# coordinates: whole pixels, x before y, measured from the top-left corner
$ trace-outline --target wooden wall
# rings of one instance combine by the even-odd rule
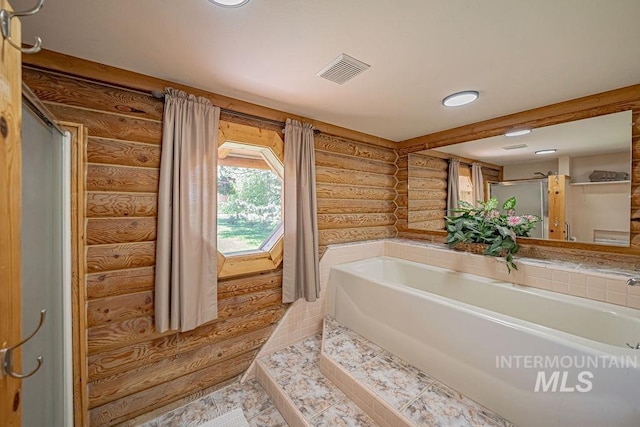
[[[626,248],[560,241],[530,239],[522,240],[520,255],[553,260],[562,260],[608,266],[617,266],[636,270],[640,270],[639,256],[640,252],[640,84],[543,107],[427,135],[400,142],[398,146],[398,181],[409,176],[403,169],[408,154],[453,144],[471,141],[503,134],[512,129],[540,127],[628,110],[632,110],[632,144],[631,245]],[[399,190],[398,237],[420,239],[443,243],[446,232],[417,230],[407,227],[402,217],[403,195]],[[399,182],[399,189],[403,188]]]
[[[394,150],[327,135],[322,133],[315,136],[316,182],[318,217],[319,241],[321,253],[326,245],[356,241],[394,237],[396,233],[395,224],[395,191],[396,155]]]
[[[413,152],[399,156],[396,165],[398,169],[396,174],[397,182],[396,188],[397,196],[396,227],[398,232],[406,234],[410,230],[422,230],[443,231],[445,227],[444,218],[446,214],[448,170],[447,154],[441,153]],[[483,180],[484,189],[488,181],[497,181],[501,179],[502,168],[498,166],[490,167],[482,166]],[[470,159],[464,159],[468,163]]]
[[[444,218],[446,214],[447,204],[448,160],[428,156],[417,153],[410,153],[406,162],[402,162],[402,166],[408,169],[408,180],[397,185],[398,192],[405,191],[404,187],[408,184],[406,191],[407,199],[403,206],[408,207],[407,222],[402,222],[402,226],[418,229],[437,230],[443,230],[445,226]]]
[[[243,373],[286,308],[281,302],[281,271],[276,271],[254,276],[220,281],[219,286],[219,320],[187,333],[157,333],[154,328],[153,294],[157,200],[163,103],[147,95],[24,67],[22,77],[59,120],[84,124],[89,133],[86,143],[85,216],[85,269],[86,302],[83,313],[86,329],[88,417],[90,425],[113,425]]]
[[[83,125],[87,129],[84,232],[86,277],[80,281],[86,286],[86,301],[80,314],[86,325],[86,391],[88,403],[87,423],[93,426],[117,424],[233,378],[245,370],[287,307],[281,303],[281,269],[219,281],[219,320],[186,333],[157,333],[154,328],[154,274],[157,200],[163,103],[145,93],[83,78],[77,68],[64,73],[65,63],[46,68],[35,63],[23,66],[23,79],[58,119]],[[329,244],[395,236],[395,150],[370,143],[376,138],[362,137],[363,142],[321,133],[316,135],[318,217],[321,251]],[[281,131],[277,125],[224,113],[224,120]],[[120,74],[115,73],[106,78],[112,80]]]

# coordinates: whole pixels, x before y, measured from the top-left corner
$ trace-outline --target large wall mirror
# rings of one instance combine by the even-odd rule
[[[408,228],[422,230],[442,230],[446,201],[448,158],[458,158],[461,162],[459,182],[460,199],[467,200],[473,185],[483,185],[485,198],[496,197],[501,202],[512,196],[517,196],[517,214],[536,214],[544,219],[532,234],[532,238],[560,240],[625,247],[629,245],[631,205],[631,184],[632,114],[631,110],[534,129],[529,133],[513,136],[502,135],[409,154]],[[473,162],[482,163],[483,183],[474,183],[468,170]]]

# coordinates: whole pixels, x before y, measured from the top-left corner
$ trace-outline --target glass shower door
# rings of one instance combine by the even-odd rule
[[[539,239],[548,238],[548,192],[547,188],[548,184],[546,179],[536,179],[538,180],[510,181],[490,184],[490,196],[498,199],[500,208],[504,201],[514,196],[516,197],[516,205],[515,210],[519,215],[532,214],[542,218],[542,222],[537,224],[535,229],[532,230],[530,237]]]
[[[22,150],[22,328],[25,335],[36,328],[41,310],[46,309],[46,319],[41,329],[22,349],[22,370],[29,373],[35,366],[37,357],[41,355],[44,363],[37,373],[22,382],[23,411],[22,416],[23,427],[72,425],[70,384],[72,379],[70,356],[70,264],[69,207],[69,144],[67,138],[59,130],[40,119],[38,115],[23,103]]]

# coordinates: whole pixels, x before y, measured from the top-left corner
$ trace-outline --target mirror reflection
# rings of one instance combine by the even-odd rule
[[[470,202],[496,197],[500,203],[512,196],[517,198],[517,214],[534,214],[544,219],[531,234],[532,238],[563,240],[608,245],[629,246],[631,186],[631,145],[632,117],[631,110],[617,113],[535,129],[514,129],[513,136],[503,135],[409,154],[409,229],[442,230],[444,226],[443,215],[458,199]]]

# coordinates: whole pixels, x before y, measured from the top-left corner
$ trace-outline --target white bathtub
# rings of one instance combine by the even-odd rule
[[[379,257],[332,267],[328,285],[329,313],[346,326],[520,426],[640,426],[640,351],[626,348],[625,343],[640,342],[640,312],[627,308],[497,281],[478,276],[388,257]]]

